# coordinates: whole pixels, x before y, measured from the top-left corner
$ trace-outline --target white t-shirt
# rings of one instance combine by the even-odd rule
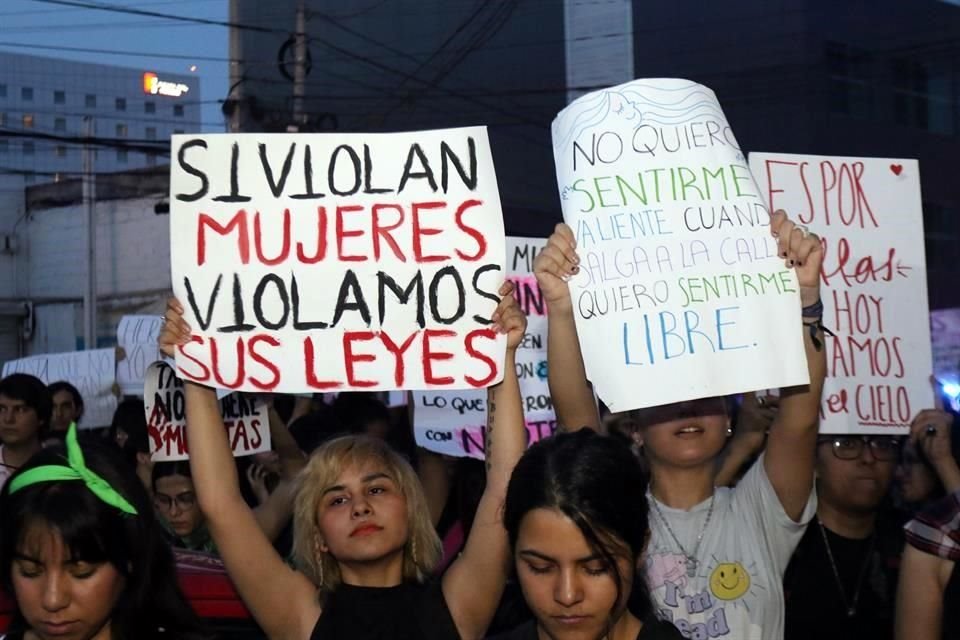
[[[672,622],[685,638],[692,640],[727,638],[731,640],[782,640],[784,633],[784,599],[782,581],[787,565],[808,524],[816,512],[816,497],[813,490],[799,522],[792,521],[784,510],[766,473],[762,455],[735,488],[716,488],[713,514],[696,555],[698,565],[695,577],[688,577],[685,558],[654,508],[650,509],[651,537],[646,563],[647,579],[660,617]],[[676,509],[657,503],[684,548],[692,554],[711,505],[709,498],[688,511]]]

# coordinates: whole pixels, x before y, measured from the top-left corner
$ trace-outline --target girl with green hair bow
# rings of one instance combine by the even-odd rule
[[[79,640],[158,639],[193,640],[205,637],[199,622],[177,585],[173,555],[165,542],[143,484],[114,451],[79,442],[75,425],[71,425],[64,445],[41,450],[11,478],[0,495],[0,584],[15,598],[17,607],[6,640],[67,638]]]

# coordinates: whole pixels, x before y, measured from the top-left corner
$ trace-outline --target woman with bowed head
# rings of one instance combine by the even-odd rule
[[[78,443],[75,425],[67,431],[65,445],[55,445],[38,453],[9,480],[0,497],[0,571],[4,588],[15,597],[16,609],[6,640],[191,640],[205,637],[198,620],[177,585],[173,555],[164,540],[143,484],[115,452]]]
[[[507,493],[503,519],[513,551],[516,575],[526,601],[536,620],[509,633],[496,637],[501,640],[681,640],[682,636],[673,626],[658,619],[643,573],[638,571],[649,534],[647,502],[644,496],[645,477],[639,460],[622,444],[584,428],[578,432],[560,434],[533,445],[521,459],[513,473]],[[624,487],[636,488],[640,493],[632,497],[624,493]]]
[[[503,382],[488,389],[488,419],[486,451],[487,485],[464,551],[437,582],[428,580],[441,552],[421,486],[411,466],[383,441],[364,435],[343,436],[324,443],[312,455],[300,477],[294,509],[294,553],[296,569],[287,566],[260,531],[238,489],[236,472],[214,391],[189,382],[186,388],[190,460],[197,497],[216,545],[239,592],[268,637],[280,640],[388,639],[419,640],[471,639],[483,637],[499,602],[509,570],[509,548],[500,513],[512,469],[524,451],[526,436],[514,356],[527,322],[513,296],[510,282],[500,288],[502,299],[491,320],[495,328],[508,335]],[[170,300],[160,346],[168,356],[190,339],[190,329],[182,318],[183,310],[177,300]]]
[[[784,637],[783,574],[792,553],[816,509],[813,474],[820,401],[825,374],[824,329],[821,322],[820,275],[823,253],[820,240],[778,210],[771,216],[770,229],[786,268],[793,269],[800,289],[803,340],[810,380],[808,386],[781,389],[779,411],[769,434],[766,451],[733,489],[714,487],[719,458],[731,429],[724,398],[705,398],[652,407],[633,412],[639,426],[638,438],[651,469],[651,485],[645,492],[651,507],[651,536],[645,560],[647,579],[661,617],[669,619],[687,637],[718,637],[771,640]],[[568,428],[599,428],[600,423],[577,337],[569,279],[580,270],[574,234],[568,226],[559,224],[535,262],[535,273],[548,305],[548,380],[560,424]]]

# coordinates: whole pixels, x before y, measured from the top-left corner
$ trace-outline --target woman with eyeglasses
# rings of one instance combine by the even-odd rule
[[[817,515],[805,533],[788,567],[784,581],[786,597],[786,640],[816,638],[824,640],[833,638],[883,640],[892,637],[898,559],[903,545],[902,520],[891,515],[888,497],[901,447],[900,438],[890,436],[824,435],[819,438],[816,453],[816,483],[819,501]]]
[[[167,533],[170,543],[175,547],[218,555],[217,548],[208,529],[206,519],[198,504],[193,481],[189,461],[155,462],[152,472],[152,489],[154,505],[161,524]],[[269,540],[274,541],[292,515],[292,485],[282,482],[265,502],[253,510],[257,523]]]

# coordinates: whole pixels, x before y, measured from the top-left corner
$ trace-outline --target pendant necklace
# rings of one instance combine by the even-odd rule
[[[696,577],[699,564],[697,554],[702,540],[712,517],[714,506],[716,492],[712,493],[706,519],[697,537],[692,553],[688,553],[673,530],[669,522],[661,510],[657,500],[651,492],[649,492],[650,500],[660,520],[664,523],[665,527],[682,554],[686,559],[686,570],[687,576],[691,578]]]
[[[846,592],[841,579],[824,526],[818,517],[817,522],[819,527],[828,558],[843,605],[849,618],[853,618],[857,612],[858,603],[864,579],[868,569],[875,544],[876,538],[875,533],[871,535],[870,543],[860,569],[853,596],[852,601],[848,601]]]

